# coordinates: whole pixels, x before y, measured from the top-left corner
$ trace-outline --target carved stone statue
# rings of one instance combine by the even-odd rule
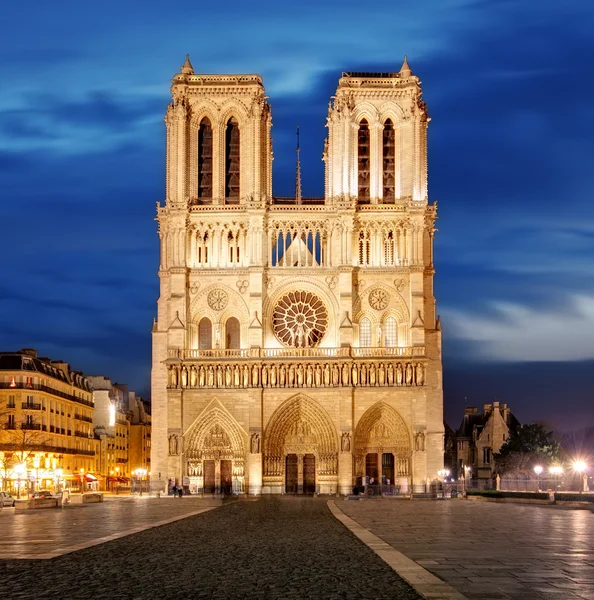
[[[295,383],[295,368],[293,364],[292,363],[289,367],[289,376],[288,383],[289,387],[294,387]]]
[[[329,386],[330,384],[330,368],[328,363],[324,364],[323,379],[324,386]]]
[[[280,382],[279,382],[281,387],[284,387],[286,382],[286,368],[284,364],[282,364],[280,368],[279,378]]]
[[[406,367],[406,385],[409,386],[412,384],[413,372],[412,366],[409,362]]]
[[[298,387],[302,387],[304,382],[304,369],[302,364],[299,364],[297,368],[297,385]]]
[[[254,432],[251,436],[251,453],[254,454],[259,454],[260,452],[260,434]]]
[[[246,365],[243,366],[242,381],[244,389],[249,387],[249,367]]]
[[[314,379],[316,388],[317,387],[321,387],[322,379],[322,374],[321,365],[317,364],[315,368]]]
[[[239,367],[236,363],[233,370],[234,382],[234,386],[239,388],[240,384],[240,376]]]
[[[387,375],[388,385],[391,386],[394,384],[394,371],[392,363],[389,363],[387,369]]]
[[[185,365],[182,366],[181,375],[181,384],[183,388],[186,388],[188,384],[188,374],[187,369]]]
[[[423,366],[421,363],[417,363],[416,368],[416,384],[420,386],[422,386],[424,382],[424,379]]]
[[[223,371],[221,365],[218,365],[216,369],[216,381],[217,387],[222,388],[223,386]]]
[[[398,363],[396,369],[396,382],[398,386],[401,386],[403,382],[403,372],[401,363]]]
[[[178,436],[175,434],[171,434],[168,439],[169,443],[169,455],[174,456],[178,455]]]
[[[375,386],[376,382],[376,369],[374,364],[372,363],[369,368],[369,385],[371,386]]]
[[[358,380],[358,369],[356,364],[353,364],[352,369],[352,382],[353,386],[357,386]]]
[[[257,387],[259,384],[259,374],[258,369],[256,365],[254,365],[252,369],[252,386]]]
[[[360,382],[362,386],[368,385],[367,384],[367,368],[364,362],[361,367]]]
[[[277,370],[276,365],[271,366],[270,375],[270,386],[272,387],[276,387],[277,377]]]
[[[336,387],[339,383],[339,370],[337,365],[333,363],[332,368],[332,385]]]
[[[414,442],[415,440],[415,451],[424,451],[425,449],[425,433],[421,431],[420,431],[415,434]]]
[[[350,452],[351,448],[351,444],[350,433],[346,432],[343,432],[341,436],[341,451],[344,452]]]
[[[348,366],[345,362],[342,367],[342,385],[349,385],[349,370]]]
[[[306,384],[309,387],[311,387],[313,382],[313,369],[310,363],[307,367]]]
[[[208,374],[207,383],[208,387],[214,387],[214,370],[211,364],[208,368]]]
[[[268,366],[264,366],[262,369],[262,385],[263,387],[267,387],[268,385]]]
[[[225,369],[225,384],[226,388],[231,386],[232,377],[231,368],[228,364]]]
[[[199,374],[199,387],[204,387],[205,383],[205,371],[204,366],[201,365],[200,367]]]
[[[384,364],[380,363],[378,370],[378,385],[383,386],[385,382],[385,371]]]

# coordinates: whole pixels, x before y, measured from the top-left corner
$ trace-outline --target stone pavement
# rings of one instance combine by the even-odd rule
[[[115,497],[99,504],[69,505],[59,509],[44,509],[15,512],[15,509],[3,508],[0,512],[0,559],[23,558],[51,558],[86,547],[107,541],[188,516],[221,505],[220,499],[182,498],[165,497],[160,499],[144,496],[142,497]]]
[[[555,599],[559,600],[594,599],[594,514],[586,510],[572,510],[531,505],[502,504],[459,500],[436,501],[381,499],[366,499],[361,501],[337,500],[335,505],[348,516],[405,555],[449,584],[471,600],[519,599],[526,600]]]
[[[232,501],[208,512],[49,560],[0,560],[0,597],[12,600],[62,598],[164,599],[175,598],[250,599],[356,599],[360,598],[414,600],[421,598],[394,571],[366,546],[360,543],[328,510],[325,499],[304,497],[271,497],[254,500]],[[52,523],[50,536],[57,536],[60,527],[68,527],[68,519],[76,519],[99,532],[108,518],[106,509],[120,511],[126,528],[130,513],[115,502],[60,511],[69,518],[60,521],[43,510]],[[200,502],[190,498],[178,500],[166,499],[146,501],[148,507],[152,502],[161,510],[177,510],[185,503]],[[13,536],[23,524],[41,538],[49,535],[41,522],[32,527],[24,519],[10,529]],[[21,516],[1,514],[1,527]],[[163,514],[152,513],[152,519],[160,520]]]

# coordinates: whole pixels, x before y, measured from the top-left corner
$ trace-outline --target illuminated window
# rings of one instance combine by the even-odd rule
[[[361,347],[371,347],[371,324],[370,320],[366,317],[360,320],[359,342]]]
[[[359,125],[358,136],[358,192],[359,202],[364,203],[369,203],[370,193],[370,134],[368,124],[366,120],[362,120]]]
[[[199,349],[212,349],[212,324],[210,320],[206,316],[200,320],[199,325]]]
[[[226,161],[225,168],[225,197],[228,203],[234,203],[238,201],[240,193],[240,136],[239,125],[236,119],[232,118],[227,123],[226,131],[225,156]]]
[[[212,198],[212,128],[209,119],[205,117],[201,122],[198,133],[198,198]]]
[[[226,322],[226,334],[225,338],[226,348],[233,349],[240,349],[240,325],[238,319],[234,317],[230,317]]]
[[[385,324],[385,346],[389,347],[393,347],[397,346],[397,323],[395,317],[387,317]]]
[[[395,131],[392,123],[389,119],[384,123],[383,136],[383,203],[394,203],[395,195]]]

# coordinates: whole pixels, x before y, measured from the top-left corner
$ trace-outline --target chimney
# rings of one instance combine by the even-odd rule
[[[30,348],[24,348],[20,350],[20,353],[25,354],[34,358],[38,358],[38,353],[36,349]]]

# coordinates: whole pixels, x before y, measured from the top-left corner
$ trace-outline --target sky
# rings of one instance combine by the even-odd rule
[[[415,2],[259,2],[164,4],[156,1],[36,2],[3,5],[0,51],[0,211],[4,225],[0,237],[0,350],[36,347],[42,355],[63,359],[86,374],[103,374],[148,396],[150,392],[151,323],[156,312],[158,243],[154,219],[156,202],[164,201],[164,113],[168,102],[170,81],[189,52],[196,73],[260,73],[272,104],[274,161],[273,192],[279,196],[294,194],[295,126],[300,125],[304,196],[323,196],[322,152],[328,103],[342,71],[398,71],[404,54],[422,82],[429,113],[429,195],[440,206],[436,244],[436,294],[443,327],[445,418],[456,429],[466,406],[481,406],[494,400],[508,403],[521,422],[541,420],[561,431],[594,424],[594,119],[591,99],[594,94],[594,5],[586,0],[419,0]]]

